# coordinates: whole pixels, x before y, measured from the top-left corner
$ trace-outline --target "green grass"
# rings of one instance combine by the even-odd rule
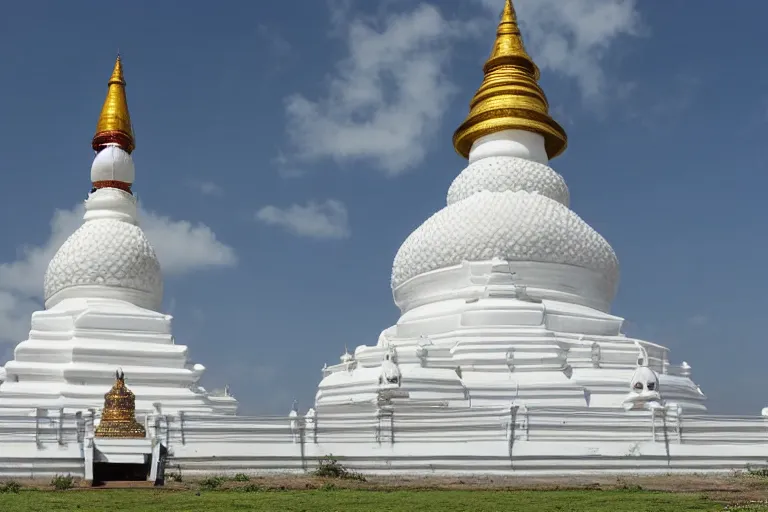
[[[76,490],[46,491],[23,490],[17,494],[9,493],[0,496],[0,509],[17,512],[91,511],[118,510],[122,512],[171,512],[213,510],[218,512],[262,510],[289,511],[320,511],[367,512],[376,510],[399,511],[471,511],[476,512],[509,510],[539,512],[574,511],[637,512],[723,511],[723,506],[696,495],[613,490],[547,491],[519,491],[409,490],[393,491],[343,490],[265,491],[246,492],[236,490],[184,491],[142,489],[122,490],[106,489]]]

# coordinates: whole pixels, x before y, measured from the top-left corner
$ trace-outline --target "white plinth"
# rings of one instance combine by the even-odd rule
[[[36,407],[54,409],[63,408],[73,410],[101,409],[104,402],[104,395],[112,386],[116,369],[121,368],[125,373],[128,386],[136,396],[137,415],[153,412],[158,403],[166,413],[181,411],[204,413],[235,411],[231,398],[224,408],[215,406],[208,400],[206,391],[197,385],[204,371],[204,366],[190,363],[186,346],[176,344],[172,332],[170,316],[137,306],[126,300],[102,299],[69,299],[61,301],[51,309],[33,313],[30,336],[16,347],[14,360],[5,364],[6,380],[0,388],[0,407]]]

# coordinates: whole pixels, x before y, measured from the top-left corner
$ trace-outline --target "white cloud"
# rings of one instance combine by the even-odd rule
[[[636,0],[515,0],[514,4],[518,15],[527,48],[540,68],[560,73],[576,81],[585,99],[594,101],[606,92],[606,73],[603,60],[610,46],[620,37],[638,35],[640,30],[640,17]],[[479,0],[489,11],[499,15],[503,6],[503,0]]]
[[[189,185],[203,195],[219,197],[223,196],[224,192],[222,188],[217,184],[213,182],[207,181],[191,181]]]
[[[256,25],[256,32],[260,38],[264,40],[275,57],[281,58],[285,58],[292,52],[292,46],[282,35],[282,34],[273,27],[263,24]]]
[[[295,204],[283,209],[271,205],[261,208],[256,214],[256,219],[264,224],[282,227],[295,235],[315,238],[334,239],[340,239],[350,237],[350,232],[348,222],[348,213],[344,204],[337,200],[330,199],[322,203],[311,201],[305,206]]]
[[[345,38],[348,54],[332,71],[326,93],[312,99],[299,93],[286,99],[287,130],[290,142],[290,169],[298,168],[298,164],[329,158],[340,163],[366,160],[390,175],[396,175],[418,166],[423,160],[456,88],[447,73],[453,43],[469,36],[481,41],[485,52],[490,48],[494,28],[505,0],[473,0],[474,4],[484,6],[480,18],[460,22],[448,20],[430,3],[419,3],[403,13],[388,16],[381,20],[362,17],[354,12],[351,0],[330,0],[332,34]],[[604,58],[610,48],[622,36],[639,34],[640,19],[636,0],[514,0],[529,51],[542,69],[556,72],[577,83],[584,99],[593,102],[605,96],[615,83],[609,87]]]
[[[0,342],[7,341],[17,342],[26,337],[29,327],[29,315],[41,306],[44,274],[50,261],[64,241],[81,225],[84,208],[81,204],[70,210],[57,210],[51,221],[51,233],[44,245],[23,247],[17,260],[0,264]],[[154,247],[165,276],[179,275],[209,267],[236,265],[237,258],[233,248],[217,240],[212,230],[203,224],[194,225],[187,221],[177,221],[151,212],[141,211],[141,226]]]
[[[420,4],[408,12],[388,16],[379,27],[354,17],[346,25],[345,36],[348,56],[337,64],[324,95],[313,100],[297,93],[286,100],[288,132],[294,157],[300,161],[309,161],[330,157],[339,162],[366,159],[388,174],[395,175],[419,164],[424,157],[429,143],[440,124],[441,119],[455,88],[446,74],[451,43],[468,33],[467,25],[448,21],[430,4]],[[335,25],[348,18],[337,13],[338,6],[332,11]]]
[[[141,212],[141,224],[146,235],[156,251],[164,276],[181,275],[209,267],[234,266],[237,262],[236,254],[233,248],[217,240],[215,233],[207,226],[201,223],[193,224],[186,220],[178,221],[150,212]]]

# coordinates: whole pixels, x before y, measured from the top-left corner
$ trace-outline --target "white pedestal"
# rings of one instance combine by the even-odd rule
[[[95,463],[134,464],[143,464],[150,463],[150,473],[147,481],[153,481],[157,479],[160,460],[161,443],[155,439],[147,438],[122,439],[118,438],[98,438],[94,437],[86,441],[85,465],[86,479],[93,480],[94,473],[93,469]]]

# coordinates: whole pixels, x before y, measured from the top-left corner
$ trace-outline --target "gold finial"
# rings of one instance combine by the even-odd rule
[[[457,152],[466,159],[474,142],[484,136],[504,130],[515,129],[538,133],[544,137],[547,155],[551,159],[562,153],[567,145],[567,136],[564,130],[549,114],[546,96],[538,84],[539,70],[525,49],[512,0],[505,0],[505,3],[492,52],[483,69],[485,77],[470,104],[470,111],[466,119],[454,134],[453,143]]]
[[[126,83],[124,79],[121,59],[119,52],[108,85],[108,92],[100,114],[95,134],[91,145],[95,151],[100,151],[106,144],[115,143],[130,154],[135,147],[135,143],[131,120],[127,104],[125,89]]]
[[[95,437],[118,438],[146,438],[146,429],[135,420],[135,396],[125,385],[125,379],[123,371],[119,369],[116,373],[116,381],[109,392],[105,394],[105,403],[102,411],[100,423],[95,432]]]

